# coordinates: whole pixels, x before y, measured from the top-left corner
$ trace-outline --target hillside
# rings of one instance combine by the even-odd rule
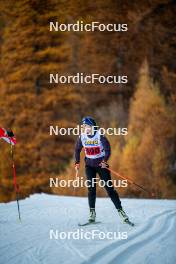
[[[162,124],[164,117],[174,113],[176,108],[176,92],[175,88],[176,80],[175,68],[176,54],[176,37],[175,33],[176,21],[176,5],[174,0],[134,1],[121,0],[117,1],[110,0],[86,1],[33,0],[5,1],[0,0],[0,107],[1,111],[0,120],[1,126],[14,130],[18,142],[15,155],[18,179],[21,191],[21,197],[38,192],[52,192],[48,185],[49,176],[57,176],[66,169],[73,156],[75,137],[61,136],[49,137],[49,128],[50,124],[65,127],[73,127],[78,124],[84,115],[93,115],[102,126],[108,126],[114,123],[120,126],[128,126],[132,134],[135,130],[131,129],[131,123],[133,119],[131,104],[136,97],[137,84],[141,77],[141,71],[146,60],[148,65],[147,75],[151,78],[147,86],[157,86],[163,99],[159,102],[159,108],[163,114],[157,124]],[[158,186],[156,191],[159,197],[175,197],[175,191],[170,188],[175,179],[175,170],[173,171],[176,158],[176,149],[175,115],[165,123],[170,125],[168,131],[164,131],[159,142],[162,147],[155,156],[154,165],[149,163],[145,166],[138,164],[135,168],[146,169],[145,174],[155,175],[158,180],[163,177],[162,186]],[[74,75],[78,72],[107,74],[128,76],[128,85],[123,85],[72,85],[49,84],[49,76],[50,72]],[[50,20],[72,23],[78,20],[86,22],[95,21],[114,23],[128,23],[128,31],[118,33],[110,32],[83,33],[75,32],[49,32],[49,24]],[[0,196],[0,201],[9,201],[15,199],[13,191],[8,147],[1,143],[0,150],[0,185],[2,189]],[[115,164],[115,158],[118,153],[114,151],[112,159],[115,167],[133,176],[134,172],[125,167],[124,164]],[[139,156],[143,158],[151,151],[141,146]],[[120,151],[129,142],[119,138],[120,144]],[[124,160],[133,153],[127,148]],[[149,130],[145,138],[146,146],[155,140],[147,141]],[[163,149],[169,149],[165,156],[163,153]],[[162,139],[166,132],[166,142]],[[140,97],[141,103],[144,98],[144,94]],[[143,175],[140,181],[145,184]],[[154,142],[154,146],[158,146],[158,142]],[[155,122],[153,118],[148,123]],[[118,149],[118,139],[115,143]],[[156,109],[154,116],[158,114]],[[134,194],[140,196],[139,192]],[[165,101],[165,105],[160,102]],[[130,191],[128,195],[134,193]]]

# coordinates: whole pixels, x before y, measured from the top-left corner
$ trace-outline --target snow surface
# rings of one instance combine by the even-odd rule
[[[58,264],[62,263],[67,264],[91,264],[95,263],[108,264],[129,264],[172,264],[176,263],[176,200],[150,200],[128,199],[122,199],[122,203],[131,220],[135,222],[136,226],[132,227],[121,223],[119,216],[110,199],[106,198],[98,198],[96,203],[97,221],[101,221],[101,224],[94,225],[83,227],[78,227],[78,222],[86,222],[88,215],[88,209],[87,198],[72,197],[54,196],[43,194],[36,194],[20,202],[22,218],[21,224],[17,217],[16,201],[6,204],[0,204],[0,264]],[[59,232],[76,232],[81,229],[83,233],[96,230],[106,233],[111,232],[127,232],[128,238],[114,240],[97,238],[93,239],[50,239],[50,231],[53,230]]]

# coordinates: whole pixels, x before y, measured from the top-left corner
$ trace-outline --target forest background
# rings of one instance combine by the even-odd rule
[[[0,0],[0,126],[8,129],[12,129],[16,135],[17,141],[15,156],[17,171],[17,180],[20,187],[20,197],[23,198],[33,193],[45,192],[66,195],[87,195],[87,190],[82,188],[75,190],[71,188],[49,188],[49,177],[60,177],[60,179],[75,179],[73,152],[76,136],[49,136],[49,125],[64,127],[74,127],[80,123],[82,117],[88,115],[93,116],[101,127],[128,127],[128,136],[109,136],[112,147],[112,152],[110,164],[113,169],[125,175],[155,193],[157,198],[176,198],[176,192],[176,67],[176,6],[175,1],[163,0],[119,1],[107,0],[86,1],[82,0],[30,0],[6,1]],[[49,84],[49,76],[50,72],[71,75],[81,72],[86,74],[97,73],[105,75],[128,75],[128,84],[101,85],[95,84]],[[49,21],[58,21],[62,23],[73,23],[79,20],[85,23],[96,21],[103,23],[128,23],[128,32],[49,32]],[[10,161],[9,146],[1,141],[0,146],[0,202],[6,202],[15,199]],[[127,197],[147,197],[149,196],[132,185],[128,187],[119,189],[120,195]],[[106,196],[103,189],[98,189],[98,196]],[[84,176],[83,161],[79,176]]]

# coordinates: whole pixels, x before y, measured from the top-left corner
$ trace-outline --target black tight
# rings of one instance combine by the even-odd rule
[[[89,180],[90,187],[88,187],[88,195],[89,207],[91,208],[95,208],[96,194],[96,185],[92,186],[94,184],[91,184],[93,180],[93,178],[96,178],[96,174],[98,173],[100,177],[100,179],[104,181],[106,183],[111,180],[111,176],[109,170],[108,170],[105,168],[98,167],[94,167],[86,166],[86,172],[87,180]],[[109,196],[117,209],[121,209],[121,202],[119,198],[119,196],[117,192],[112,185],[112,187],[105,185],[105,188]]]

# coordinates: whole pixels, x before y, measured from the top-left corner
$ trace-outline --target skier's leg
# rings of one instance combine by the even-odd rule
[[[121,209],[122,208],[120,198],[119,200],[119,196],[117,192],[114,188],[111,181],[111,175],[109,171],[105,168],[98,168],[98,172],[101,180],[102,180],[106,183],[105,188],[109,196],[117,209]],[[110,186],[107,185],[109,184]]]
[[[88,166],[86,166],[86,172],[87,180],[89,180],[88,185],[89,185],[88,190],[88,199],[90,211],[89,221],[92,222],[94,222],[96,217],[95,209],[96,195],[96,186],[97,185],[93,184],[93,179],[96,178],[96,172],[95,168]]]
[[[128,216],[127,215],[123,209],[121,205],[121,200],[120,202],[119,196],[117,192],[114,188],[111,181],[111,175],[109,171],[105,168],[98,168],[98,172],[100,176],[101,179],[105,181],[106,185],[105,184],[105,188],[108,194],[118,211],[119,215],[125,223],[127,223],[133,225],[129,220]],[[109,185],[108,183],[109,180]]]

